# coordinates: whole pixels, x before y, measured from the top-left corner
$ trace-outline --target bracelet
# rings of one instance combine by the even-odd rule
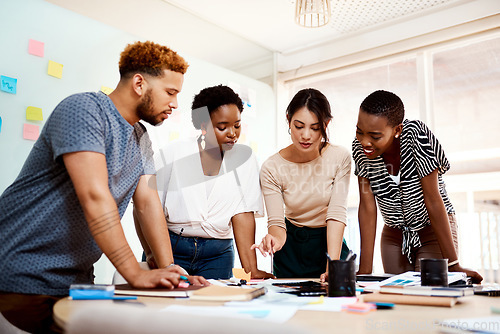
[[[167,266],[163,268],[167,269],[165,268],[169,268],[176,265],[175,264],[175,263],[172,263]]]
[[[459,262],[458,258],[457,260],[453,261],[449,263],[448,262],[448,267],[451,267],[459,263]]]

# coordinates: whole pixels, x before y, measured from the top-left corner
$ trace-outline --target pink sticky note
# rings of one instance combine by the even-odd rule
[[[32,140],[36,141],[38,139],[39,135],[39,126],[25,123],[23,127],[23,138],[28,140]]]
[[[29,54],[35,55],[36,56],[43,57],[44,55],[44,43],[36,40],[30,39],[29,42],[29,46],[28,50]]]

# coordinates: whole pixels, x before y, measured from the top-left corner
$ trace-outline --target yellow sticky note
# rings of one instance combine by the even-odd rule
[[[322,294],[318,299],[310,302],[307,304],[323,304],[324,302],[324,297]]]
[[[247,274],[243,268],[233,268],[232,271],[234,277],[241,280],[242,279],[247,280],[245,281],[249,282],[251,278],[251,272],[250,272]]]
[[[250,147],[254,153],[258,153],[258,143],[254,141],[251,141],[249,147],[250,145]]]
[[[101,86],[101,89],[100,90],[107,95],[108,95],[112,92],[113,92],[114,89],[106,86]]]
[[[31,106],[28,106],[26,110],[26,119],[29,120],[42,121],[43,119],[42,109],[40,108],[35,107]]]
[[[173,132],[170,132],[169,141],[171,141],[175,140],[179,138],[179,132],[175,131],[171,131]]]
[[[62,78],[63,66],[62,64],[49,60],[48,70],[47,74],[60,79]]]

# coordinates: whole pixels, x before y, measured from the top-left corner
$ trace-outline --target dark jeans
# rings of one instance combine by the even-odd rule
[[[326,255],[327,249],[327,227],[322,227],[318,228],[298,227],[285,218],[287,230],[287,238],[285,244],[280,251],[276,252],[274,256],[273,271],[274,275],[278,278],[319,278],[321,274],[326,271],[327,259]],[[345,259],[349,251],[344,239],[343,241],[340,259]]]
[[[0,311],[5,318],[13,325],[25,331],[32,333],[63,333],[62,329],[53,322],[53,306],[57,301],[64,297],[58,297],[42,295],[32,295],[4,292],[0,292]]]
[[[232,269],[234,265],[234,254],[233,239],[216,239],[197,237],[187,237],[181,236],[169,231],[174,258],[174,263],[182,267],[191,275],[200,275],[207,279],[228,279],[232,277]],[[143,261],[145,261],[145,257],[143,253]]]

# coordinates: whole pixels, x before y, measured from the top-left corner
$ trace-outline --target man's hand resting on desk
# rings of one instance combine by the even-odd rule
[[[178,286],[179,282],[181,282],[181,276],[183,272],[181,268],[177,266],[172,266],[172,267],[160,269],[149,270],[145,270],[141,269],[138,274],[134,276],[134,278],[128,283],[135,288],[165,288],[172,289]],[[204,278],[200,276],[188,276],[188,280],[191,284],[196,285],[210,285],[210,283]]]

